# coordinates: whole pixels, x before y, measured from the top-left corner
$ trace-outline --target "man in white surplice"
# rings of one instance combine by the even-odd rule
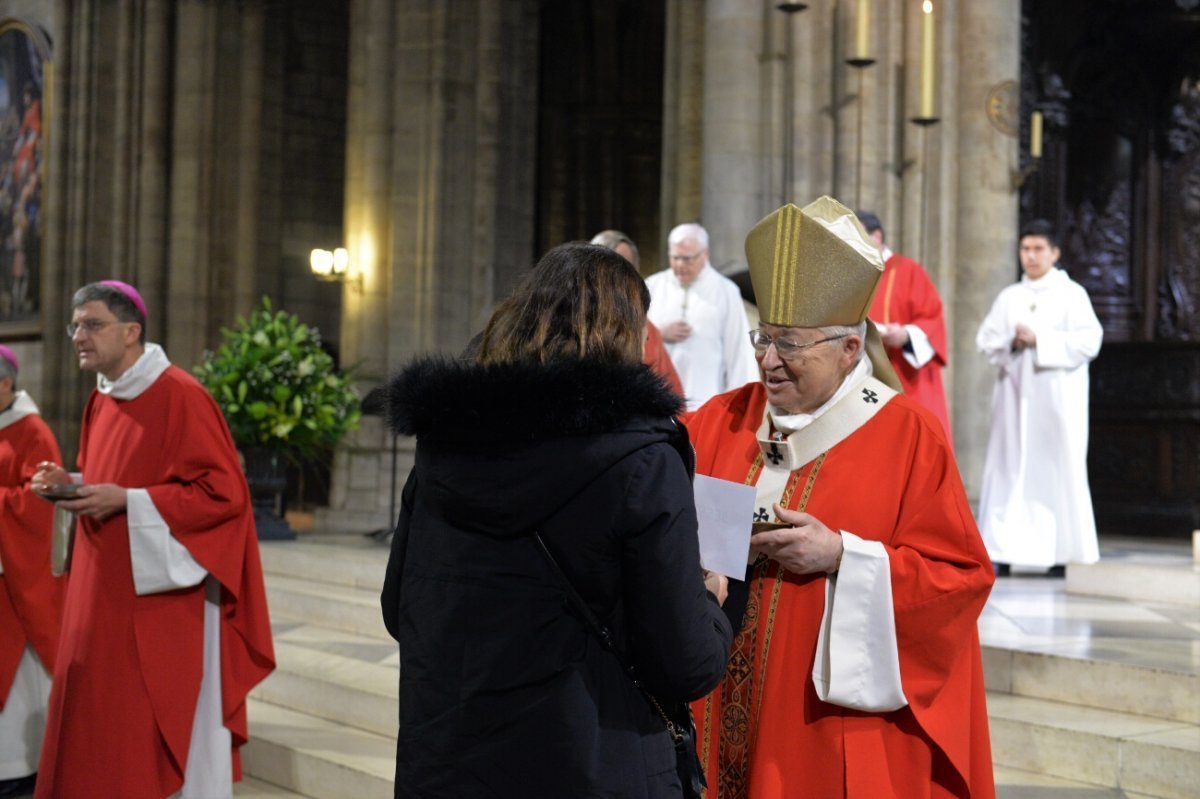
[[[1103,332],[1084,288],[1055,266],[1060,255],[1050,223],[1037,219],[1022,231],[1019,254],[1024,277],[1000,293],[977,333],[977,347],[997,369],[991,427],[981,486],[979,525],[990,556],[1002,576],[1013,566],[1062,572],[1068,562],[1092,563],[1099,559],[1096,529],[1086,469],[1088,437],[1089,362],[1099,353]]]
[[[647,318],[660,329],[667,351],[683,385],[688,409],[695,410],[712,396],[757,380],[757,369],[747,335],[750,327],[737,285],[709,265],[709,236],[701,225],[688,223],[674,227],[668,238],[670,268],[650,276],[646,281],[652,298]]]

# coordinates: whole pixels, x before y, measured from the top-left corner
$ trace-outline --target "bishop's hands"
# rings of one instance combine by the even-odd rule
[[[104,520],[117,513],[125,511],[127,504],[127,489],[113,483],[81,485],[72,499],[66,499],[47,497],[64,510],[80,515],[91,516],[99,520]],[[34,492],[44,495],[54,493],[55,487],[73,484],[70,474],[61,466],[48,460],[38,464],[29,486]]]
[[[827,573],[836,572],[840,566],[843,548],[841,535],[832,531],[817,518],[808,513],[790,510],[776,504],[772,507],[777,517],[793,527],[760,532],[751,536],[751,550],[777,561],[785,568],[796,574]]]
[[[880,335],[882,341],[886,348],[891,349],[901,349],[909,343],[910,339],[909,331],[905,325],[896,323],[886,323],[879,325]]]

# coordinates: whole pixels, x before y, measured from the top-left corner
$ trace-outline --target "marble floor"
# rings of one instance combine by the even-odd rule
[[[1200,694],[1195,688],[1200,670],[1200,606],[1185,597],[1194,596],[1195,583],[1200,580],[1200,568],[1193,559],[1191,542],[1182,539],[1154,540],[1106,538],[1101,541],[1101,564],[1151,568],[1155,580],[1185,589],[1147,592],[1116,584],[1125,579],[1121,571],[1106,571],[1107,583],[1089,589],[1108,597],[1067,592],[1068,579],[1022,574],[998,579],[979,623],[989,687],[994,692],[1006,677],[996,665],[999,652],[1050,656],[1046,660],[1053,663],[1088,662],[1092,668],[1071,670],[1069,679],[1054,675],[1054,667],[1042,666],[1036,677],[1045,682],[1041,696],[1068,703],[1060,712],[1069,717],[1077,706],[1089,705],[1101,691],[1118,710],[1180,720],[1164,722],[1181,746],[1200,760]],[[1142,799],[1140,794],[996,767],[997,796],[1004,799]],[[1079,707],[1080,729],[1105,723],[1088,718],[1092,708]],[[1148,593],[1180,599],[1172,602],[1127,598]],[[1079,579],[1079,567],[1069,577],[1073,587],[1089,584]],[[991,700],[994,731],[1000,702]],[[1190,795],[1200,798],[1200,783]]]

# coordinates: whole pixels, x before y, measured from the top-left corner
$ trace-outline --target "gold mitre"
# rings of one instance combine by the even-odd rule
[[[835,325],[856,325],[866,317],[884,265],[879,248],[871,240],[854,212],[829,196],[823,196],[802,209],[790,203],[761,219],[749,233],[744,246],[761,321],[774,325],[812,328]],[[898,390],[900,385],[889,362],[874,324],[868,324],[865,346],[876,378]]]
[[[747,236],[745,247],[751,279],[762,320],[775,325],[813,328],[830,325],[855,325],[866,317],[875,289],[884,267],[880,251],[871,240],[853,212],[831,197],[824,196],[802,209],[789,203],[761,220]]]

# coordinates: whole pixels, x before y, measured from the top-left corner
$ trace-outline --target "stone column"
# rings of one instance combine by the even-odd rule
[[[744,238],[755,222],[769,211],[778,198],[769,198],[766,164],[770,159],[764,148],[764,132],[772,130],[771,80],[776,54],[770,34],[773,23],[782,24],[782,14],[772,11],[774,3],[751,3],[740,0],[709,0],[706,5],[704,44],[704,104],[702,177],[703,195],[702,222],[710,234],[710,263],[721,271],[744,264]],[[668,227],[686,220],[664,220]],[[780,19],[769,18],[774,12]]]
[[[660,209],[664,239],[652,245],[665,252],[665,235],[676,225],[702,216],[703,132],[705,113],[704,89],[705,65],[705,20],[702,6],[689,0],[667,0],[667,39],[664,74],[663,152]],[[642,243],[643,253],[649,243]]]
[[[976,351],[974,335],[1000,289],[1014,281],[1017,273],[1018,199],[1011,186],[1010,173],[1017,160],[1017,139],[1005,129],[1003,116],[989,121],[989,92],[1008,81],[1019,81],[1020,0],[999,0],[990,3],[964,2],[958,5],[956,53],[962,68],[957,70],[957,131],[955,141],[957,192],[953,226],[945,229],[956,237],[954,294],[946,300],[954,306],[951,334],[954,358],[951,384],[956,453],[969,497],[977,501],[990,421],[990,401],[994,379],[993,370]],[[1011,114],[1008,124],[1015,127],[1016,106],[1005,109],[993,107],[993,114]]]
[[[350,87],[347,142],[346,233],[353,270],[363,281],[345,288],[342,333],[344,361],[358,364],[363,390],[379,385],[415,354],[459,352],[482,327],[495,300],[506,292],[532,260],[533,215],[524,199],[533,196],[536,124],[537,3],[533,0],[499,4],[480,0],[356,0],[351,7]],[[390,525],[391,439],[379,417],[369,417],[336,453],[331,507],[320,511],[318,525],[330,530],[365,530]],[[397,480],[402,483],[412,462],[412,442],[405,441]]]

